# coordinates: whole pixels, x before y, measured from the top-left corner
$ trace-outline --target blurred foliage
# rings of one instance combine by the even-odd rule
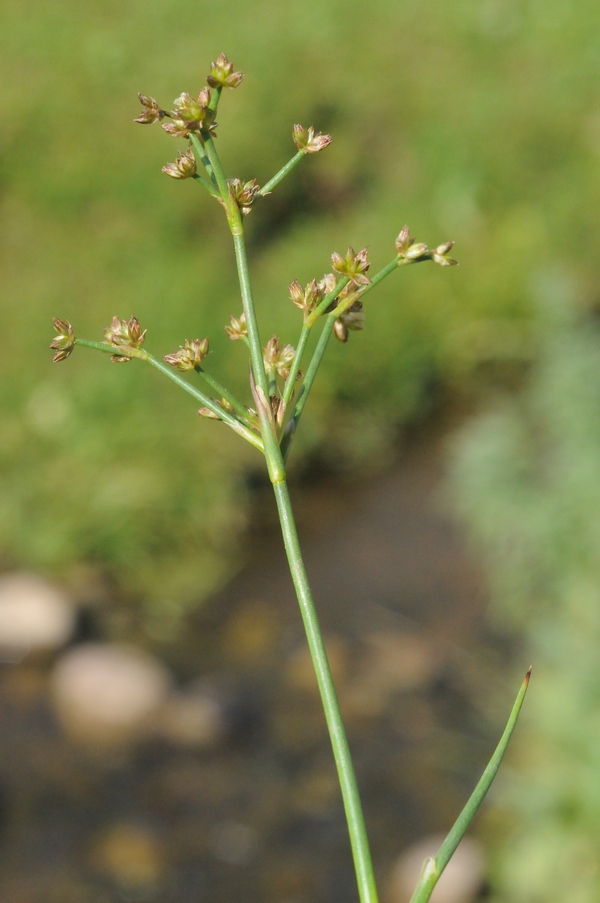
[[[368,300],[366,331],[331,349],[299,437],[296,460],[317,448],[336,467],[371,467],[384,460],[403,422],[426,415],[439,386],[473,387],[503,376],[504,361],[527,360],[534,346],[531,275],[558,260],[584,299],[592,295],[597,254],[593,231],[599,205],[600,108],[596,90],[599,63],[592,0],[570,6],[556,0],[486,0],[479,2],[381,3],[366,8],[355,0],[278,4],[267,1],[100,3],[85,7],[66,0],[49,4],[4,0],[0,33],[3,110],[1,178],[3,318],[0,546],[3,566],[31,566],[70,578],[82,560],[110,576],[122,590],[158,611],[177,612],[218,586],[239,560],[238,538],[247,513],[247,477],[261,464],[257,454],[215,423],[199,421],[192,402],[138,363],[116,368],[103,356],[77,350],[65,365],[50,366],[51,316],[69,319],[80,336],[99,338],[112,317],[136,315],[148,330],[147,348],[159,355],[174,350],[183,339],[210,335],[212,372],[247,397],[247,363],[242,349],[227,342],[222,325],[240,310],[230,240],[221,210],[194,185],[165,179],[159,169],[182,145],[155,128],[133,125],[139,90],[167,106],[181,90],[199,91],[211,61],[222,49],[247,75],[240,89],[223,96],[218,140],[228,174],[265,181],[292,155],[291,126],[298,121],[333,134],[334,144],[315,159],[307,159],[247,221],[255,286],[265,339],[272,331],[294,343],[301,324],[286,291],[292,277],[303,283],[329,269],[329,253],[369,244],[374,270],[392,258],[394,237],[406,221],[417,239],[433,244],[453,237],[461,267],[449,272],[423,265],[399,273]]]
[[[600,808],[600,764],[598,695],[600,688],[600,415],[600,325],[598,315],[578,309],[573,298],[574,285],[558,270],[540,280],[539,345],[525,388],[515,396],[498,399],[495,406],[465,427],[455,448],[453,480],[457,505],[479,549],[483,550],[494,593],[496,621],[519,637],[520,657],[534,662],[535,678],[523,729],[515,734],[512,761],[516,769],[497,800],[510,811],[516,832],[496,860],[496,901],[592,903],[600,898],[600,840],[597,827]]]

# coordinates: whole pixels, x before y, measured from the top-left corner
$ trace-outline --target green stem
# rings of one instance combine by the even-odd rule
[[[258,195],[263,197],[268,194],[291,172],[304,156],[306,156],[304,152],[299,150],[271,179],[266,185],[262,187],[258,193]]]
[[[228,221],[232,233],[243,307],[246,318],[253,374],[256,385],[268,396],[268,383],[263,361],[262,348],[252,295],[241,214],[237,205],[230,196],[228,187],[214,143],[210,135],[204,134],[205,149],[209,156],[226,209]]]
[[[372,278],[369,284],[363,287],[355,297],[341,302],[332,313],[337,317],[341,316],[357,300],[362,300],[363,296],[379,284],[384,279],[399,267],[412,264],[418,261],[404,258],[395,258]]]
[[[217,87],[211,88],[211,99],[209,103],[208,107],[211,111],[216,112],[222,91],[222,86],[218,85]]]
[[[200,374],[205,381],[224,399],[232,406],[242,421],[252,428],[252,425],[248,419],[248,410],[233,394],[223,386],[213,377],[209,374],[201,367],[196,367],[196,372]]]
[[[326,320],[305,376],[302,387],[291,417],[284,432],[281,443],[281,450],[284,461],[286,461],[296,429],[316,376],[332,333],[336,317],[333,313],[327,316]]]
[[[218,187],[216,178],[210,161],[203,145],[199,138],[195,133],[191,132],[189,137],[194,149],[195,153],[199,159],[201,161],[213,184],[216,188]]]
[[[217,189],[210,183],[205,179],[198,173],[194,173],[196,174],[191,178],[195,181],[202,185],[214,198],[220,199],[220,195]]]
[[[274,484],[274,488],[288,562],[298,599],[330,737],[344,804],[361,903],[377,903],[377,894],[371,858],[362,809],[344,726],[325,648],[301,553],[287,484],[284,480]]]
[[[260,437],[236,418],[217,404],[213,399],[196,389],[184,379],[171,367],[163,363],[144,350],[127,347],[120,348],[114,345],[76,338],[76,344],[114,355],[121,355],[147,362],[159,370],[214,413],[221,420],[255,447],[264,453],[264,445]]]
[[[343,289],[348,283],[350,281],[348,277],[343,277],[338,282],[333,290],[322,300],[318,306],[306,319],[306,325],[312,327],[321,316],[326,312],[328,307],[332,304]]]
[[[409,903],[428,903],[434,888],[442,873],[458,846],[486,795],[497,773],[518,719],[528,686],[531,672],[531,667],[527,673],[518,694],[500,741],[475,789],[443,843],[435,857],[429,857],[425,861],[419,882]]]
[[[296,349],[294,359],[284,386],[283,395],[282,395],[284,407],[287,408],[292,396],[297,379],[303,354],[310,335],[310,328],[305,325],[303,325],[299,340]]]

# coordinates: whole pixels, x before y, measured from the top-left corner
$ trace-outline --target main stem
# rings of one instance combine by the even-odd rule
[[[300,549],[286,478],[284,461],[274,428],[260,402],[268,402],[268,379],[264,367],[249,274],[241,216],[235,203],[229,194],[227,184],[215,146],[209,135],[204,135],[204,143],[225,207],[233,239],[244,311],[246,315],[252,369],[257,390],[261,392],[256,399],[266,462],[276,499],[286,553],[304,624],[313,666],[315,671],[339,779],[349,833],[361,903],[378,903],[374,874],[362,808],[344,726],[318,619]]]
[[[361,903],[377,903],[378,899],[370,851],[358,788],[336,692],[299,544],[287,483],[283,481],[273,484],[287,557],[300,608],[329,733],[340,784],[348,827]]]

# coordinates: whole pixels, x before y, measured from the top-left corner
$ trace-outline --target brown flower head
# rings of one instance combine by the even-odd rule
[[[243,72],[233,72],[234,67],[233,63],[229,62],[225,54],[221,52],[216,61],[211,63],[210,73],[207,77],[207,81],[210,86],[214,88],[221,87],[234,88],[238,86],[242,80],[243,76]]]
[[[324,296],[323,286],[314,279],[303,289],[299,282],[295,279],[289,286],[289,291],[290,297],[293,303],[307,314],[311,313],[318,305]]]
[[[348,277],[351,283],[355,285],[366,285],[371,283],[366,274],[369,268],[370,264],[367,258],[367,247],[355,254],[353,247],[349,247],[344,258],[339,254],[334,252],[331,257],[332,264],[333,268],[339,275]]]
[[[145,341],[146,330],[142,330],[139,322],[136,317],[131,317],[129,321],[121,320],[115,316],[112,321],[110,326],[104,330],[105,339],[107,343],[114,345],[120,349],[123,353],[113,355],[111,359],[114,362],[126,362],[131,359],[126,353],[127,348],[134,349],[140,349]]]
[[[176,161],[165,165],[161,171],[173,178],[178,179],[185,179],[193,177],[196,173],[196,161],[193,150],[190,147],[187,151],[178,153],[178,157]]]
[[[447,257],[447,255],[452,248],[454,243],[452,241],[441,244],[431,252],[433,261],[441,266],[449,266],[458,265],[458,263],[455,259]]]
[[[143,124],[150,124],[161,120],[166,114],[158,105],[155,99],[138,93],[138,97],[141,103],[144,108],[141,114],[133,121]]]
[[[188,371],[200,367],[202,361],[209,351],[209,341],[207,337],[202,340],[197,339],[190,342],[187,338],[177,352],[164,356],[164,360],[171,365],[182,371]]]
[[[315,134],[313,126],[306,129],[301,124],[295,124],[293,128],[293,140],[299,150],[306,154],[316,153],[328,146],[332,140],[331,136],[319,132]]]
[[[276,336],[274,334],[269,340],[263,351],[263,355],[265,370],[268,372],[275,369],[281,378],[286,379],[289,374],[290,366],[294,359],[295,355],[295,350],[292,345],[287,345],[282,348]]]
[[[230,317],[231,325],[224,327],[228,337],[232,340],[240,340],[245,338],[248,334],[245,315],[243,312],[239,318],[239,319],[232,316]]]
[[[53,324],[57,334],[49,347],[56,352],[53,357],[53,362],[59,362],[64,360],[71,354],[75,344],[75,336],[73,328],[71,324],[54,317]]]
[[[228,180],[229,190],[232,197],[239,206],[242,215],[247,215],[249,212],[258,192],[260,191],[260,186],[255,179],[245,182],[238,178]]]

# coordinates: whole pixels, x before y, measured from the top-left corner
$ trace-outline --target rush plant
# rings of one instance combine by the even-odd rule
[[[127,320],[115,316],[100,342],[77,337],[70,323],[55,318],[56,336],[51,345],[56,363],[67,359],[77,345],[108,353],[115,364],[138,360],[150,364],[200,402],[199,415],[227,425],[262,454],[275,497],[291,575],[298,600],[328,728],[343,799],[361,903],[376,903],[378,897],[364,818],[346,734],[300,547],[287,482],[285,462],[331,336],[346,344],[350,333],[364,327],[364,306],[367,296],[381,281],[403,267],[431,261],[445,268],[457,264],[449,255],[454,242],[445,242],[433,248],[412,238],[406,225],[396,237],[393,257],[383,269],[371,276],[367,248],[331,254],[331,271],[303,286],[295,279],[289,286],[289,299],[301,312],[301,327],[296,346],[284,344],[274,334],[263,344],[253,299],[244,234],[245,218],[257,203],[262,203],[303,159],[327,148],[332,137],[297,124],[291,130],[296,153],[265,185],[225,176],[216,146],[217,112],[223,89],[237,89],[243,77],[223,53],[211,65],[206,84],[196,97],[182,92],[168,112],[153,98],[139,94],[143,112],[134,120],[141,124],[161,123],[166,134],[186,142],[186,147],[162,170],[168,177],[197,183],[224,211],[232,237],[243,309],[224,329],[231,340],[243,343],[249,352],[249,396],[247,404],[218,382],[204,365],[209,351],[209,338],[185,339],[179,349],[158,359],[145,349],[146,332],[134,316]],[[529,678],[528,672],[499,745],[475,790],[437,855],[426,860],[413,903],[427,902],[438,879],[465,832],[495,776],[521,708]],[[313,329],[320,333],[304,372],[301,368]],[[200,378],[202,389],[186,377],[192,373]]]

